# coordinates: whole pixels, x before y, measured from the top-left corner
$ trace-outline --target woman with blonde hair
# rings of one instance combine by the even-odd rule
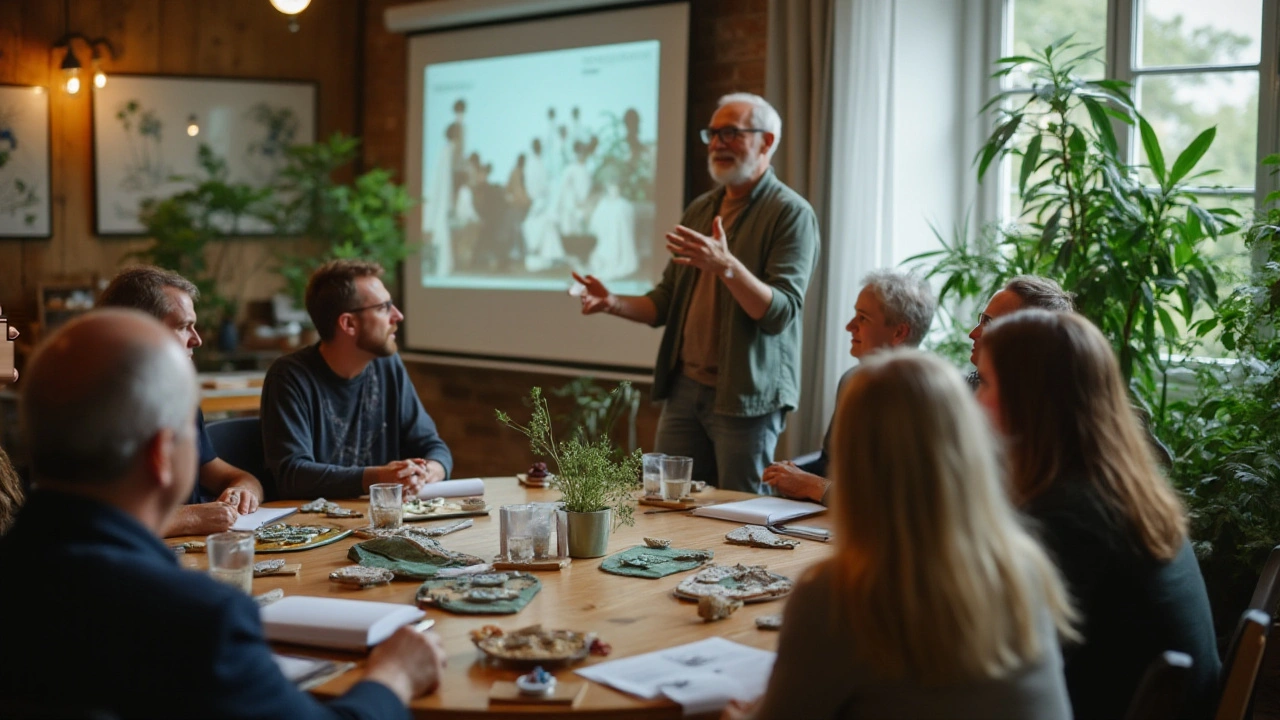
[[[961,376],[944,361],[917,351],[892,351],[867,359],[842,393],[835,416],[832,443],[836,554],[803,578],[788,601],[776,660],[767,691],[751,716],[758,718],[1070,718],[1056,634],[1071,635],[1072,612],[1053,564],[1024,528],[1006,496],[988,427]],[[744,708],[733,704],[726,714],[732,717]]]
[[[1122,717],[1149,663],[1165,650],[1188,653],[1194,662],[1184,708],[1186,717],[1209,717],[1216,702],[1220,666],[1205,585],[1188,539],[1186,513],[1175,491],[1159,473],[1150,446],[1134,412],[1112,348],[1101,332],[1082,316],[1028,309],[996,321],[984,332],[977,398],[1008,442],[1012,499],[1037,521],[1041,538],[1054,557],[1081,616],[1083,643],[1065,651],[1066,680],[1076,718]]]

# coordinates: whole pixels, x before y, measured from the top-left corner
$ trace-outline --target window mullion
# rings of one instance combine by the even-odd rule
[[[1280,152],[1280,0],[1264,0],[1263,7],[1261,46],[1261,59],[1259,67],[1258,137],[1255,203],[1260,205],[1262,200],[1268,193],[1280,189],[1280,182],[1271,174],[1275,166],[1262,165],[1261,160],[1268,155]]]
[[[1108,0],[1107,47],[1107,77],[1129,83],[1133,82],[1133,60],[1136,41],[1134,37],[1134,13],[1138,10],[1135,0]],[[1113,121],[1121,157],[1131,160],[1130,149],[1133,129],[1129,126],[1121,126]],[[1137,88],[1131,88],[1131,93]]]

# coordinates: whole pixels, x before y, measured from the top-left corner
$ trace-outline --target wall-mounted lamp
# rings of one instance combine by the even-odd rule
[[[270,0],[273,7],[280,12],[290,16],[289,28],[291,32],[298,32],[300,26],[297,21],[296,16],[309,6],[311,0]]]
[[[54,48],[65,48],[66,52],[60,66],[63,74],[63,88],[69,94],[77,94],[82,86],[81,73],[83,66],[74,51],[74,40],[81,40],[89,47],[91,54],[92,81],[97,88],[105,88],[107,77],[101,66],[103,48],[113,60],[116,56],[116,51],[110,42],[104,38],[91,39],[79,33],[67,33],[54,44]]]
[[[188,126],[187,124],[186,132],[189,137],[193,137],[197,136],[200,130],[196,114],[190,114],[188,120]]]

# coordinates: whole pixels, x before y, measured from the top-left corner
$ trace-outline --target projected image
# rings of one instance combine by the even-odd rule
[[[571,270],[596,275],[619,292],[640,292],[652,285],[665,258],[654,258],[654,176],[658,110],[659,42],[645,41],[426,65],[425,78],[422,284],[426,287],[453,287],[563,290]]]

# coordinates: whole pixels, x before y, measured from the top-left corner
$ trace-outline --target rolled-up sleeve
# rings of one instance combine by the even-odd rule
[[[673,294],[675,275],[675,263],[668,262],[660,282],[645,295],[654,303],[656,314],[651,327],[660,327],[665,325],[668,320]]]
[[[764,315],[757,321],[761,331],[767,334],[778,334],[798,320],[802,312],[804,297],[817,260],[819,233],[816,215],[807,207],[791,207],[779,216],[775,230],[776,238],[769,253],[761,280],[773,289],[772,299]]]

